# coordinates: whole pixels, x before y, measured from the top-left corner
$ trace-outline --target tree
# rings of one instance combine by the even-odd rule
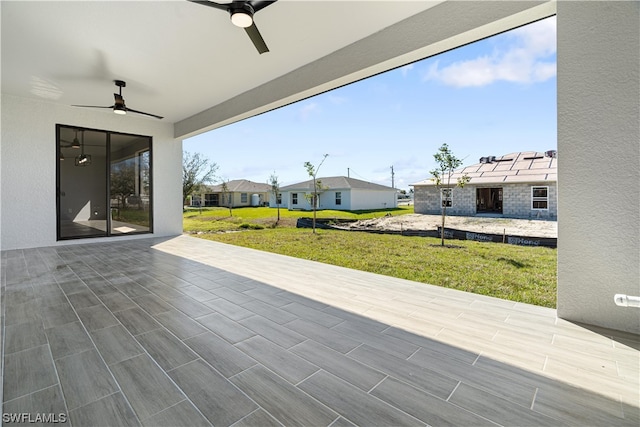
[[[271,186],[271,192],[274,196],[276,202],[277,208],[277,219],[276,224],[278,224],[280,219],[280,205],[281,201],[280,188],[280,183],[278,182],[278,178],[274,171],[270,176],[268,182]]]
[[[228,181],[223,181],[221,185],[222,197],[222,205],[224,205],[225,201],[226,201],[228,209],[229,209],[230,216],[233,216],[232,211],[232,199],[228,186],[228,182],[230,181],[226,180]]]
[[[322,187],[321,186],[321,182],[317,180],[317,174],[320,168],[328,156],[328,154],[324,154],[323,158],[317,167],[317,168],[312,164],[308,161],[304,163],[304,167],[306,168],[308,175],[312,178],[313,182],[313,190],[312,194],[310,198],[310,202],[312,206],[313,214],[312,228],[314,235],[316,232],[316,213],[318,201],[319,191]]]
[[[187,204],[187,198],[194,193],[202,191],[202,186],[211,183],[216,179],[215,173],[218,169],[218,165],[199,153],[190,153],[184,150],[183,155],[183,203]]]
[[[121,161],[116,163],[112,163],[111,167],[110,182],[110,191],[112,196],[115,196],[118,201],[118,208],[125,209],[127,208],[127,198],[131,196],[135,195],[135,180],[136,176],[135,171],[135,164],[132,159]]]
[[[451,205],[453,199],[452,197],[453,189],[451,186],[451,178],[455,169],[461,167],[463,160],[456,158],[445,142],[438,150],[434,157],[438,167],[430,172],[433,177],[432,179],[435,183],[438,192],[441,196],[442,221],[441,234],[441,245],[444,246],[444,235],[446,212],[447,206]],[[470,178],[465,174],[457,179],[456,186],[462,188],[465,184],[469,182]]]

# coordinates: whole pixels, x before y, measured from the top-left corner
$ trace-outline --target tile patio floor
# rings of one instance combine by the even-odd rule
[[[639,336],[579,326],[556,318],[552,310],[181,236],[177,238],[118,241],[2,252],[3,424],[11,414],[64,414],[71,425],[227,426],[468,425],[639,425]]]

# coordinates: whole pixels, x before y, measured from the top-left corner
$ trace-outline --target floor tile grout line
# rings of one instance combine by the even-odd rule
[[[539,389],[540,388],[536,387],[535,390],[531,403],[529,410],[530,408],[533,412],[536,401],[537,396]]]
[[[372,391],[388,378],[390,378],[390,375],[385,373],[383,374],[385,374],[384,378],[383,378],[374,385],[367,391],[366,392],[367,394],[371,394]]]
[[[462,381],[458,381],[458,382],[447,398],[445,400],[446,402],[450,402],[449,401],[455,392],[462,383]]]
[[[95,351],[104,365],[115,384],[117,385],[118,389],[129,408],[139,422],[140,420],[137,414],[134,410],[130,402],[109,366],[104,359],[103,355],[99,350],[93,338],[84,324],[84,323],[78,314],[76,309],[69,299],[67,294],[63,292],[68,303],[76,316],[85,333],[88,337],[92,344]],[[65,395],[62,385],[60,381],[57,364],[56,365],[55,360],[53,364],[60,386],[61,392]],[[93,291],[94,290],[89,289],[94,295],[109,312],[111,312],[108,307],[106,307]],[[67,399],[66,397],[63,397],[67,411],[67,414],[69,414],[69,409]],[[120,325],[120,321],[116,318],[116,319]],[[47,342],[49,338],[47,334]],[[74,354],[80,354],[81,352]],[[52,357],[53,360],[53,354]]]

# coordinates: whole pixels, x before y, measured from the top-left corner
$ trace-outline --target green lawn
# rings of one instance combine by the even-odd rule
[[[183,230],[187,232],[209,232],[232,231],[248,228],[274,228],[277,220],[277,208],[257,207],[236,208],[232,210],[232,217],[228,208],[216,208],[189,209],[184,213]],[[388,214],[395,215],[410,214],[414,213],[413,206],[403,206],[393,209],[360,211],[348,212],[332,210],[317,211],[317,218],[366,219],[380,217]],[[280,227],[294,226],[297,219],[301,217],[313,217],[313,212],[307,211],[280,209]]]
[[[302,216],[310,217],[313,213],[281,210],[281,223],[274,228],[276,210],[267,208],[234,208],[234,215],[230,219],[228,209],[207,210],[202,212],[192,211],[185,213],[185,231],[204,232],[197,237],[357,269],[506,299],[549,307],[556,307],[556,250],[542,247],[525,247],[501,244],[451,240],[448,247],[439,247],[439,239],[329,230],[320,230],[314,235],[310,229],[295,229],[295,219]],[[318,218],[370,218],[384,215],[386,211],[350,213],[334,211],[318,211]],[[414,213],[411,207],[394,210],[392,214]],[[209,231],[243,231],[231,233],[218,233]],[[250,229],[254,227],[265,227],[262,229]]]

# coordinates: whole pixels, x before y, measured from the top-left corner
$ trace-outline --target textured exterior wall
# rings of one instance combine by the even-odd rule
[[[396,192],[386,191],[346,190],[338,190],[329,189],[320,193],[318,209],[349,210],[383,209],[397,207]],[[305,197],[305,192],[297,191],[282,192],[282,203],[281,207],[292,209],[311,210],[311,205]],[[340,205],[335,205],[335,195],[336,191],[342,192],[342,201]],[[298,205],[291,205],[291,193],[298,193]],[[275,202],[275,198],[271,195],[270,202],[270,207],[276,207]]]
[[[640,186],[640,113],[639,109],[640,89],[640,7],[638,2],[581,2],[559,1],[557,5],[558,46],[558,151],[563,165],[559,168],[558,247],[558,316],[569,320],[640,333],[640,309],[614,305],[614,293],[640,295]]]
[[[512,218],[557,220],[557,188],[556,184],[510,184],[493,186],[503,188],[503,216]],[[476,215],[476,185],[467,185],[462,188],[453,188],[452,206],[447,208],[447,214],[467,216]],[[434,186],[414,186],[414,209],[416,213],[427,214],[441,214],[440,192]],[[531,190],[532,186],[549,186],[549,210],[531,210]]]
[[[2,122],[0,154],[0,183],[1,201],[0,248],[4,250],[104,240],[100,239],[81,239],[56,243],[56,171],[57,157],[55,127],[56,123],[99,129],[153,136],[153,183],[154,235],[176,235],[182,233],[181,186],[181,171],[182,143],[173,139],[173,128],[171,124],[136,117],[132,115],[121,116],[91,109],[81,109],[2,94],[1,105]],[[139,238],[151,235],[120,236],[116,239]]]
[[[397,197],[395,191],[357,190],[351,190],[351,200],[350,205],[352,210],[384,209],[388,209],[397,207]]]

